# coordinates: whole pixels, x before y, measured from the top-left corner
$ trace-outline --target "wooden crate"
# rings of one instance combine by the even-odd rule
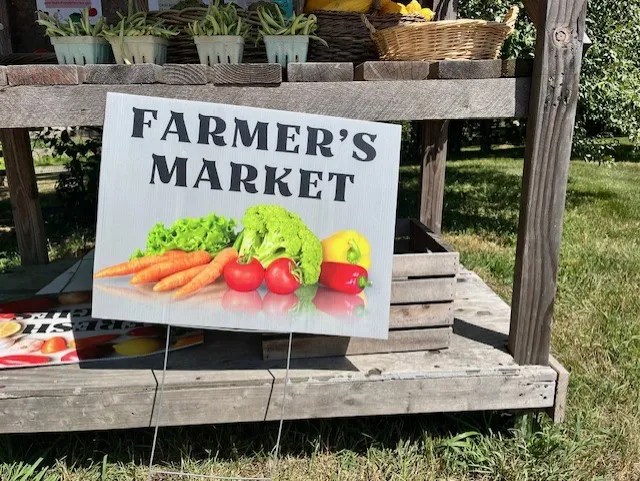
[[[431,232],[419,221],[411,219],[399,219],[396,223],[396,232],[392,276],[389,336],[387,340],[308,335],[293,335],[291,358],[307,358],[362,354],[444,349],[448,347],[451,334],[454,314],[453,305],[460,256],[448,247],[440,238]],[[263,359],[286,359],[288,347],[288,335],[263,335]]]

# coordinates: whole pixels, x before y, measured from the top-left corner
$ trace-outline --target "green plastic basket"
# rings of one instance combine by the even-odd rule
[[[237,64],[242,62],[244,46],[244,38],[241,36],[220,35],[218,36],[197,36],[193,38],[195,42],[201,64],[207,65],[224,64]]]
[[[306,62],[309,42],[309,36],[305,35],[265,35],[264,40],[268,61],[270,63],[279,63],[282,67],[286,67],[291,62]]]
[[[53,37],[50,39],[55,51],[57,59],[59,64],[73,64],[77,65],[96,64],[102,64],[109,63],[111,59],[111,50],[108,42],[104,39],[91,36],[76,36],[72,37]]]

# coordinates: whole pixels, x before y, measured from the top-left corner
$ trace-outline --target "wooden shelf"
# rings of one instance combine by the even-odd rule
[[[283,82],[280,65],[266,64],[220,65],[215,68],[202,65],[97,65],[81,67],[69,65],[35,65],[0,67],[0,109],[0,129],[31,127],[94,126],[103,124],[106,93],[113,92],[204,101],[381,121],[481,118],[515,118],[527,116],[530,86],[530,62],[490,60],[485,61],[409,62],[368,62],[356,68],[356,82],[352,64],[296,64],[291,66],[289,75],[293,81]]]
[[[464,270],[459,278],[454,331],[450,348],[439,352],[414,352],[293,360],[287,392],[286,419],[297,419],[393,414],[553,408],[555,401],[562,402],[565,392],[555,392],[558,385],[566,390],[564,382],[558,382],[558,373],[550,366],[518,366],[505,348],[509,323],[509,307],[474,273]],[[162,371],[162,359],[156,356],[123,362],[97,362],[90,364],[3,371],[0,428],[2,433],[83,430],[145,427],[153,425],[158,412],[157,397]],[[170,353],[160,425],[178,425],[279,420],[285,372],[283,361],[262,361],[260,335],[209,331],[205,345]]]
[[[116,85],[17,86],[0,89],[0,128],[82,126],[103,125],[106,92],[114,92],[239,105],[379,121],[418,120],[423,119],[500,118],[526,117],[530,82],[527,78],[496,78],[498,79],[347,82],[284,83],[279,86],[269,87],[252,86],[176,85],[156,84]]]

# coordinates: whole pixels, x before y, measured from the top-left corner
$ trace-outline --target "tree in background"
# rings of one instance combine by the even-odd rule
[[[603,139],[619,136],[627,137],[635,148],[640,148],[640,0],[621,1],[617,0],[593,0],[588,3],[587,22],[587,32],[593,44],[586,53],[583,62],[574,146],[576,155],[600,162],[611,159],[616,142],[604,142]],[[503,51],[503,58],[533,57],[535,43],[535,29],[526,16],[522,2],[517,2],[521,9],[514,35],[506,42]],[[514,2],[507,0],[466,0],[460,4],[460,17],[501,20],[507,10]]]

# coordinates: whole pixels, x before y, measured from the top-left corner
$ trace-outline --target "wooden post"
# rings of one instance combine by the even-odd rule
[[[18,245],[23,265],[48,263],[47,245],[38,193],[28,128],[20,129],[0,129],[0,140],[2,144],[12,209]]]
[[[420,135],[422,149],[421,178],[421,188],[420,221],[436,234],[441,233],[444,195],[446,158],[447,154],[448,129],[449,121],[425,121],[420,123],[421,128]]]
[[[442,215],[444,200],[444,189],[448,135],[448,121],[422,121],[420,125],[421,155],[421,183],[420,221],[436,234],[441,233],[442,221]],[[457,0],[434,0],[433,5],[436,20],[455,19],[457,15]]]
[[[8,2],[5,0],[1,0],[0,3],[0,55],[6,55],[12,53],[12,49],[9,24]]]
[[[509,341],[510,350],[518,364],[548,364],[553,307],[555,298],[561,233],[574,124],[578,95],[578,88],[587,0],[539,0],[540,6],[539,12],[544,16],[539,23],[530,104],[524,167]]]

